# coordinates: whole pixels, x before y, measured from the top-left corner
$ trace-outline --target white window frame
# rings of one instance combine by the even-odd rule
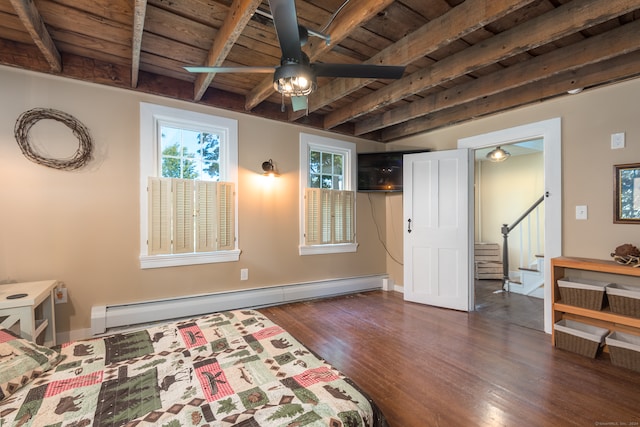
[[[309,154],[312,150],[336,153],[344,155],[343,169],[344,173],[343,190],[356,191],[357,158],[356,149],[356,144],[340,140],[300,132],[300,173],[299,192],[300,196],[299,211],[299,255],[310,255],[357,252],[358,243],[355,239],[358,234],[354,233],[354,242],[350,243],[311,245],[305,245],[305,190],[308,184],[309,174]],[[356,230],[356,218],[355,195],[354,196],[354,231]]]
[[[213,263],[238,261],[240,254],[238,234],[238,219],[236,214],[234,227],[235,243],[234,249],[209,252],[200,252],[171,254],[149,255],[147,242],[148,226],[148,197],[147,193],[148,177],[152,176],[159,177],[161,173],[160,160],[161,156],[158,138],[159,123],[170,123],[204,129],[213,129],[222,135],[220,153],[220,181],[231,182],[235,184],[236,197],[234,201],[236,213],[238,205],[238,126],[236,120],[207,114],[141,102],[140,107],[140,258],[140,268],[144,269]]]

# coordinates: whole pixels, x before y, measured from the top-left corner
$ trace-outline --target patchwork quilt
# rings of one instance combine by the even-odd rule
[[[303,426],[355,427],[386,426],[386,422],[375,406],[349,379],[311,352],[284,330],[255,310],[238,310],[211,314],[195,319],[180,321],[143,330],[64,344],[60,349],[60,362],[0,402],[0,426],[167,426],[210,426],[214,427]]]

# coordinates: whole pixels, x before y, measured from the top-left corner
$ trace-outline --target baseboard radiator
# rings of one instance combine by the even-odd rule
[[[235,291],[187,296],[175,298],[111,305],[93,306],[91,312],[91,332],[94,336],[107,332],[109,329],[201,315],[219,311],[246,308],[257,308],[291,302],[358,292],[383,288],[383,281],[387,279],[388,275],[374,275],[357,277],[251,289]]]

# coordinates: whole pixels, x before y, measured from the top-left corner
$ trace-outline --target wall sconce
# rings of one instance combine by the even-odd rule
[[[487,154],[486,157],[489,160],[493,162],[501,162],[507,159],[511,154],[505,150],[498,146]]]
[[[280,176],[271,158],[269,160],[262,163],[262,168],[264,177],[265,176],[276,177]]]

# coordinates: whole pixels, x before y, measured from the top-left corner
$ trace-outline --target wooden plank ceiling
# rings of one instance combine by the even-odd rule
[[[331,36],[330,46],[321,38],[311,37],[303,49],[313,62],[407,65],[401,80],[319,79],[317,89],[309,97],[309,112],[292,112],[289,102],[274,91],[271,74],[226,73],[193,75],[182,69],[184,65],[278,66],[281,54],[272,21],[254,10],[270,12],[267,0],[7,0],[0,2],[0,64],[200,103],[281,121],[287,121],[382,142],[386,142],[567,94],[567,90],[591,88],[640,76],[640,0],[295,0],[300,25]]]

